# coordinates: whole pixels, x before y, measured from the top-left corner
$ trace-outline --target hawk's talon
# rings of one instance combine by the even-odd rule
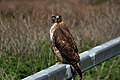
[[[56,61],[56,64],[62,64],[62,62],[58,61]]]

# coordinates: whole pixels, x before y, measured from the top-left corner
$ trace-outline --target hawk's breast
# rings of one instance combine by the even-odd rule
[[[50,29],[50,36],[51,42],[53,39],[53,35],[56,28],[57,23],[54,23]]]

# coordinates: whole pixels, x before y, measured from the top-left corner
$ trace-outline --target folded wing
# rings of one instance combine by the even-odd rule
[[[80,60],[77,47],[76,46],[75,42],[72,36],[67,27],[63,26],[65,27],[60,27],[55,30],[53,37],[54,43],[56,47],[60,52],[62,57],[64,60],[65,61],[68,63],[72,64],[75,63],[79,63],[80,61]]]

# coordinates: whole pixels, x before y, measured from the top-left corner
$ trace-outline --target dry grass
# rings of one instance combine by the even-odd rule
[[[50,52],[49,47],[50,43],[49,38],[49,30],[51,25],[50,20],[51,15],[55,13],[60,13],[63,17],[63,19],[67,26],[70,30],[74,37],[78,47],[79,47],[80,50],[82,47],[82,51],[87,49],[88,48],[84,49],[85,44],[87,41],[87,45],[90,44],[90,46],[97,46],[95,45],[99,43],[97,42],[105,42],[118,36],[120,36],[120,7],[119,0],[114,1],[112,0],[107,1],[107,0],[105,2],[98,5],[91,5],[91,3],[86,2],[87,0],[84,1],[80,0],[72,1],[74,0],[63,1],[65,0],[55,0],[47,1],[49,0],[41,1],[30,1],[32,2],[24,1],[9,1],[3,0],[0,4],[0,56],[1,60],[5,60],[6,59],[2,59],[4,53],[4,58],[9,58],[7,63],[6,60],[4,64],[8,64],[10,59],[16,57],[18,57],[17,60],[15,59],[17,67],[15,68],[16,74],[11,74],[10,76],[12,77],[6,76],[6,78],[5,77],[5,73],[6,75],[10,72],[7,73],[6,71],[9,67],[11,65],[12,61],[10,63],[7,67],[3,68],[3,66],[0,66],[0,70],[3,78],[2,79],[9,79],[13,80],[19,77],[21,78],[26,77],[21,74],[18,75],[22,75],[16,77],[17,73],[21,73],[20,72],[19,68],[24,64],[22,63],[30,64],[28,65],[32,68],[28,69],[28,71],[32,72],[26,75],[26,76],[37,71],[49,66],[53,64],[52,60],[49,64],[49,60],[46,56]],[[39,69],[34,65],[32,64],[36,62],[38,66],[39,65]],[[5,53],[9,53],[10,57],[6,57],[8,54]],[[44,61],[39,61],[39,57],[42,60]],[[46,66],[41,65],[45,63]],[[34,58],[38,57],[38,60]],[[40,62],[41,64],[40,66],[39,64]],[[94,3],[95,0],[92,2]]]
[[[98,5],[93,5],[95,6],[88,4],[87,6],[84,4],[70,0],[66,3],[64,2],[66,1],[60,1],[58,2],[53,0],[53,1],[49,2],[51,1],[38,1],[37,4],[34,0],[32,5],[30,2],[24,2],[26,1],[20,2],[4,2],[0,3],[1,13],[0,21],[1,29],[1,35],[0,33],[1,38],[4,42],[1,41],[1,44],[3,44],[3,42],[6,47],[13,46],[13,48],[15,48],[19,47],[19,51],[20,47],[23,48],[23,45],[29,44],[32,46],[38,42],[36,41],[47,39],[49,39],[49,29],[51,24],[50,23],[50,16],[55,13],[60,13],[63,17],[65,22],[74,36],[76,40],[77,43],[88,40],[91,40],[96,42],[99,41],[104,42],[111,39],[116,37],[119,36],[120,32],[120,26],[119,28],[120,22],[120,7],[116,3],[112,3],[108,2]]]

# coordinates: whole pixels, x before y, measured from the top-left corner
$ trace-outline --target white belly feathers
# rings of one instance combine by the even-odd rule
[[[54,23],[52,27],[50,29],[50,38],[52,42],[53,39],[53,35],[56,28],[57,23]]]

